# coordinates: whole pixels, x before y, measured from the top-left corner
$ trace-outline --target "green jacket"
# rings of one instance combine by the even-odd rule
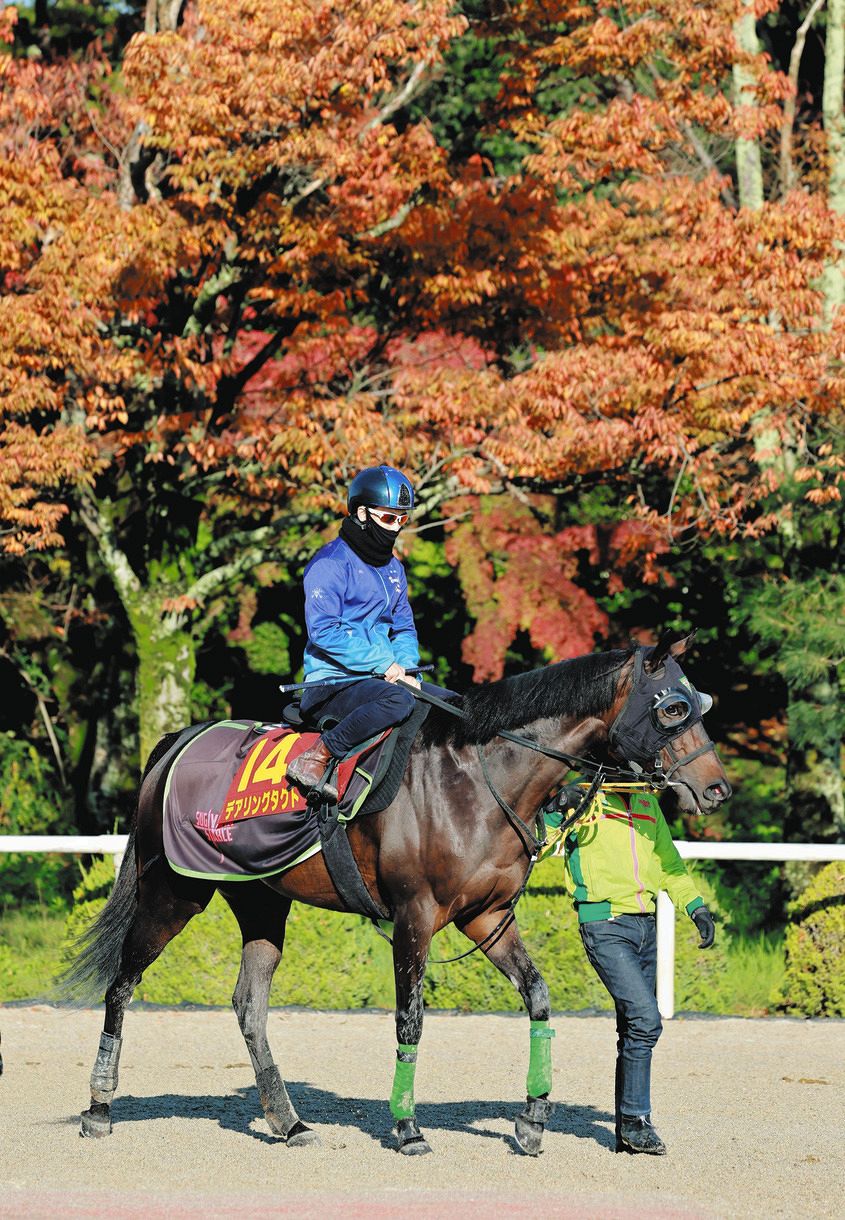
[[[677,909],[691,913],[704,904],[672,840],[670,832],[655,795],[644,790],[628,794],[600,793],[589,812],[567,836],[564,845],[565,880],[582,924],[622,914],[654,912],[657,891],[664,888]]]

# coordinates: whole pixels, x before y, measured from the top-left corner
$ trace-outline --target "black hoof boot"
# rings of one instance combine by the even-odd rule
[[[109,1104],[92,1102],[90,1109],[82,1112],[80,1124],[80,1136],[84,1138],[101,1138],[112,1134],[112,1123]]]
[[[285,1138],[287,1145],[291,1147],[316,1146],[321,1144],[321,1139],[317,1133],[298,1120],[288,1132]]]
[[[652,1155],[665,1155],[667,1151],[666,1146],[651,1122],[650,1114],[636,1117],[628,1117],[622,1116],[617,1131],[616,1152],[641,1153]]]
[[[397,1151],[405,1155],[424,1155],[432,1152],[430,1146],[421,1132],[415,1118],[411,1117],[397,1120],[396,1127]]]
[[[536,1098],[529,1095],[523,1110],[517,1117],[515,1124],[515,1138],[520,1149],[529,1156],[537,1156],[541,1151],[545,1126],[553,1111],[553,1104],[545,1098]]]

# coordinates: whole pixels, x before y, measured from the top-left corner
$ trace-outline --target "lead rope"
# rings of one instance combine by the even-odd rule
[[[515,829],[520,827],[524,846],[528,848],[528,835],[535,848],[530,852],[528,866],[520,888],[509,902],[503,918],[485,938],[464,952],[448,959],[429,959],[430,964],[449,964],[459,961],[485,946],[494,944],[515,918],[515,907],[525,892],[532,872],[542,849],[547,843],[545,820],[543,814],[545,806],[540,807],[535,816],[535,826],[542,827],[543,839],[531,835],[520,818],[498,793],[492,783],[479,747],[478,752],[484,774],[491,792]],[[600,768],[574,812],[561,825],[560,830],[563,835],[589,808],[603,783],[603,776]]]

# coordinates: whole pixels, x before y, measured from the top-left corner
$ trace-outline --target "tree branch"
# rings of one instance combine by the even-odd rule
[[[358,138],[360,142],[367,133],[375,127],[381,125],[397,111],[411,101],[427,82],[424,77],[429,66],[425,61],[421,60],[415,66],[405,84],[396,95],[386,103],[368,123],[362,128]]]
[[[199,577],[184,593],[184,597],[200,603],[207,600],[218,592],[234,578],[255,567],[267,559],[272,548],[265,545],[271,539],[275,541],[278,536],[278,529],[274,526],[263,526],[248,534],[249,542],[235,559],[227,563],[222,564]]]
[[[792,155],[792,146],[797,99],[800,64],[808,32],[817,13],[826,0],[815,0],[797,31],[789,62],[788,78],[792,86],[792,95],[785,101],[783,122],[781,127],[780,142],[779,175],[782,193],[787,193],[794,185],[795,173]]]
[[[117,592],[127,612],[140,596],[142,591],[140,580],[132,568],[128,558],[116,543],[110,525],[101,508],[91,497],[86,496],[79,505],[78,511],[80,519],[96,542],[102,560],[114,583]]]

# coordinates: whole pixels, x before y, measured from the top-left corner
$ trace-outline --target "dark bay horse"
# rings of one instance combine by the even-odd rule
[[[434,710],[412,750],[402,785],[391,806],[351,822],[348,836],[368,891],[392,916],[398,1050],[391,1104],[399,1149],[408,1154],[431,1151],[414,1117],[414,1073],[423,1020],[422,981],[433,935],[453,922],[517,988],[529,1013],[531,1025],[526,1105],[515,1122],[521,1150],[536,1156],[551,1109],[550,1001],[548,989],[522,942],[515,919],[507,918],[510,902],[519,891],[536,844],[530,830],[539,806],[572,769],[558,751],[614,758],[660,786],[673,785],[682,809],[708,813],[730,796],[730,785],[700,718],[709,705],[688,683],[677,662],[690,639],[666,636],[652,649],[617,650],[587,656],[470,689],[463,699],[461,720]],[[238,920],[244,944],[233,1003],[254,1069],[261,1103],[271,1129],[292,1146],[319,1139],[297,1116],[267,1042],[266,1029],[271,978],[282,957],[286,918],[293,900],[332,910],[344,910],[319,852],[281,874],[261,880],[223,884],[181,876],[169,866],[162,846],[163,793],[173,749],[185,732],[167,737],[153,751],[142,781],[128,850],[110,899],[84,937],[67,982],[90,996],[105,994],[105,1022],[91,1079],[91,1106],[82,1114],[82,1135],[99,1136],[111,1132],[111,1103],[117,1087],[124,1011],[144,971],[219,888]],[[498,734],[521,731],[524,744]]]

